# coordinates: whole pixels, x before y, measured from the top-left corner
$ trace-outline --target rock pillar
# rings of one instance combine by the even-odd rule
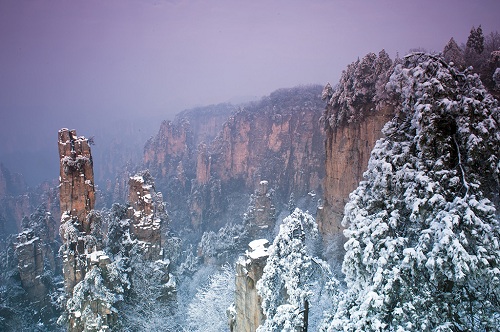
[[[268,255],[269,242],[264,239],[250,241],[249,248],[244,257],[239,258],[236,267],[235,315],[230,323],[232,332],[254,332],[265,319],[261,306],[261,297],[258,295],[256,285],[262,276]]]
[[[79,223],[83,226],[87,215],[94,207],[95,199],[93,165],[90,146],[88,140],[84,137],[78,137],[75,130],[61,129],[58,134],[58,144],[60,163],[60,201],[61,215],[65,213],[78,219]]]
[[[88,140],[84,137],[78,137],[75,130],[61,129],[58,133],[58,146],[60,162],[60,197],[61,219],[60,233],[63,243],[62,247],[63,259],[63,271],[65,283],[65,290],[68,295],[72,294],[73,287],[85,277],[86,265],[84,255],[97,249],[97,243],[92,243],[86,235],[90,235],[92,230],[91,224],[95,220],[89,215],[95,204],[93,165],[90,146]]]
[[[127,211],[128,217],[131,221],[130,228],[131,233],[142,247],[142,251],[144,258],[152,260],[162,259],[161,230],[163,219],[168,219],[164,206],[161,193],[156,193],[153,179],[147,170],[132,176],[129,180],[129,202],[130,206]]]
[[[264,180],[259,182],[258,188],[251,197],[250,205],[245,216],[245,223],[249,230],[249,236],[253,239],[269,236],[275,225],[276,219],[276,210],[272,198],[273,192],[268,189],[268,181]]]

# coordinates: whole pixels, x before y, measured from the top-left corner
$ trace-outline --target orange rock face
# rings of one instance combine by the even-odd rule
[[[268,180],[271,187],[279,186],[281,192],[286,196],[293,192],[303,194],[311,190],[321,190],[321,183],[324,173],[324,131],[318,122],[323,110],[315,105],[290,107],[277,103],[258,110],[244,110],[237,113],[225,123],[221,132],[212,144],[211,176],[218,178],[225,182],[241,179],[247,188],[253,188],[254,184],[261,180]]]
[[[75,130],[61,129],[58,134],[58,143],[60,162],[60,204],[61,214],[66,212],[70,215],[76,217],[83,225],[86,215],[94,208],[95,200],[93,165],[90,147],[86,138],[77,136]]]
[[[320,230],[322,234],[332,235],[341,233],[343,229],[341,224],[345,205],[349,199],[349,194],[356,188],[363,177],[363,173],[366,171],[371,152],[377,140],[382,137],[381,129],[393,115],[392,108],[388,106],[367,116],[357,123],[350,123],[334,128],[327,129],[325,146],[326,150],[326,175],[324,181],[324,204],[318,220]]]
[[[167,122],[163,123],[157,136],[146,143],[144,159],[145,164],[155,178],[157,187],[163,192],[173,220],[186,224],[195,229],[203,228],[204,223],[220,223],[219,227],[223,225],[226,211],[231,211],[233,216],[244,212],[240,207],[231,206],[235,200],[234,195],[245,198],[245,203],[255,188],[255,184],[263,180],[269,181],[269,188],[276,190],[278,203],[287,202],[291,193],[298,197],[304,196],[311,191],[321,192],[324,169],[324,130],[319,121],[325,105],[321,102],[319,86],[313,86],[279,90],[258,102],[249,105],[228,116],[226,111],[201,112],[198,117],[194,109],[186,118],[178,117],[175,123]]]
[[[238,260],[236,264],[235,293],[235,312],[232,320],[230,320],[231,331],[240,332],[255,331],[262,324],[265,319],[262,309],[262,300],[256,289],[257,282],[261,279],[268,255],[267,249],[269,245],[268,241],[263,239],[251,242],[244,258]]]
[[[61,129],[58,134],[58,146],[60,161],[60,198],[61,220],[60,233],[63,243],[61,248],[63,259],[63,271],[66,293],[71,294],[75,285],[84,278],[88,268],[85,261],[86,254],[100,249],[98,243],[85,240],[85,236],[92,233],[92,224],[96,220],[90,215],[95,205],[95,199],[93,165],[91,151],[88,141],[85,137],[78,137],[75,130]]]
[[[341,233],[343,229],[341,224],[343,217],[344,207],[349,198],[349,194],[358,186],[364,172],[367,168],[371,152],[377,139],[382,136],[381,129],[395,114],[389,98],[384,88],[388,80],[394,64],[383,49],[378,55],[371,53],[349,65],[343,73],[339,83],[334,90],[328,82],[321,97],[327,102],[324,118],[326,134],[325,148],[326,152],[326,175],[324,181],[324,204],[317,217],[320,231],[325,235],[335,235]]]

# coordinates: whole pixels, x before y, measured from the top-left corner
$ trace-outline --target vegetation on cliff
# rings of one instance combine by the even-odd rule
[[[365,179],[351,195],[345,210],[344,226],[347,239],[343,269],[347,289],[327,331],[376,331],[469,330],[480,331],[495,330],[500,324],[500,271],[500,227],[496,213],[500,183],[500,113],[496,101],[486,92],[477,75],[469,72],[462,72],[437,57],[417,53],[404,57],[402,65],[397,65],[386,87],[397,102],[397,116],[384,127],[385,137],[378,141],[372,153]]]

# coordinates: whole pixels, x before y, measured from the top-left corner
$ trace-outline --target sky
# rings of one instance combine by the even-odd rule
[[[256,0],[250,1],[224,0],[0,0],[0,161],[13,171],[22,172],[32,185],[43,178],[58,177],[57,130],[64,127],[75,128],[80,135],[91,136],[124,120],[136,123],[137,129],[153,136],[159,127],[161,119],[172,119],[175,113],[197,106],[261,98],[277,89],[306,84],[336,83],[346,65],[367,54],[385,49],[391,57],[404,54],[414,47],[440,52],[452,36],[459,44],[465,42],[472,26],[482,25],[483,32],[500,31],[500,1],[496,0],[410,0]]]

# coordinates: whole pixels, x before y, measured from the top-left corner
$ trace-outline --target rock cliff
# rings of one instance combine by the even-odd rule
[[[209,121],[203,116],[198,119],[194,115],[189,121],[179,117],[176,122],[164,122],[157,136],[146,143],[144,160],[146,166],[157,180],[157,186],[164,192],[169,211],[177,224],[172,226],[179,229],[188,227],[197,231],[218,228],[228,223],[237,215],[242,215],[248,195],[254,191],[255,184],[265,179],[269,181],[269,187],[275,190],[278,203],[284,205],[293,192],[298,198],[313,190],[321,193],[324,174],[324,132],[318,121],[324,107],[320,100],[320,87],[315,86],[279,90],[257,102],[247,105],[230,116],[221,124],[224,115],[217,116],[215,120]],[[212,137],[216,129],[220,129],[216,137]]]
[[[91,234],[99,231],[95,224],[95,215],[89,213],[93,210],[95,203],[95,195],[92,159],[90,147],[86,138],[77,136],[75,130],[61,129],[58,134],[58,144],[60,163],[60,198],[61,220],[60,234],[63,242],[63,270],[66,293],[71,294],[74,286],[84,278],[86,271],[86,262],[85,255],[99,249],[100,245],[94,238],[90,238]]]
[[[322,119],[325,125],[326,136],[325,145],[326,155],[324,185],[324,204],[318,212],[318,225],[322,234],[330,236],[342,233],[343,228],[341,224],[345,205],[351,192],[358,186],[367,167],[371,152],[376,142],[382,135],[381,130],[385,123],[394,116],[394,110],[384,88],[393,65],[386,52],[382,50],[377,57],[373,52],[352,64],[344,71],[339,83],[334,90],[328,83],[323,92],[323,99],[327,101],[326,109]]]
[[[101,297],[91,295],[93,288],[98,287],[103,294],[107,292],[108,277],[114,275],[108,271],[109,258],[102,250],[101,215],[93,210],[95,205],[95,197],[93,167],[91,151],[88,139],[82,136],[78,137],[75,130],[61,129],[58,134],[58,143],[60,162],[60,197],[61,219],[60,234],[63,243],[60,250],[62,257],[64,282],[67,301],[65,315],[68,331],[73,332],[100,330],[105,331],[112,327],[117,318],[117,313],[110,303],[108,296]]]
[[[268,236],[272,231],[275,226],[276,218],[276,210],[272,200],[272,191],[269,191],[268,186],[268,181],[263,180],[259,182],[259,187],[251,197],[251,204],[244,216],[245,222],[245,227],[247,228],[250,238],[254,239]]]

